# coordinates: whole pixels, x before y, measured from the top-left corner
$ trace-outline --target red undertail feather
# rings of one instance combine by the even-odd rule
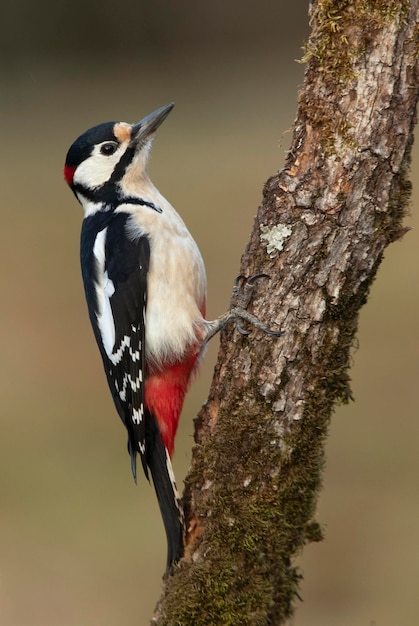
[[[172,456],[174,445],[174,441],[182,408],[185,395],[188,389],[192,374],[197,363],[198,353],[186,357],[184,361],[163,367],[161,371],[156,372],[148,376],[145,386],[145,404],[147,409],[154,414],[157,420],[162,438],[170,456]]]

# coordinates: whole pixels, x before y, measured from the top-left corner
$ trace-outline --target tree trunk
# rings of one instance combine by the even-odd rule
[[[386,245],[403,235],[402,221],[410,195],[408,173],[418,92],[419,0],[319,0],[311,4],[312,33],[305,50],[307,66],[290,149],[284,168],[267,181],[251,237],[242,259],[241,272],[248,277],[263,271],[271,278],[257,281],[250,310],[268,325],[286,331],[279,339],[252,328],[249,336],[242,336],[232,327],[222,333],[220,351],[209,398],[197,419],[192,464],[186,483],[185,500],[188,528],[186,557],[167,579],[152,624],[185,626],[282,624],[292,614],[300,576],[291,561],[307,542],[321,539],[321,530],[314,518],[324,459],[324,444],[333,407],[351,397],[348,372],[351,348],[357,328],[359,308],[365,303]]]

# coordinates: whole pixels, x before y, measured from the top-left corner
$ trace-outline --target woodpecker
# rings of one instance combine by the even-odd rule
[[[231,319],[246,319],[266,332],[276,335],[282,334],[269,329],[246,311],[249,289],[244,296],[244,306],[233,308],[215,321],[206,321],[206,272],[200,251],[180,216],[152,183],[147,172],[147,162],[155,132],[175,105],[171,102],[153,112],[137,123],[113,122],[99,124],[82,134],[71,146],[67,154],[64,169],[65,180],[84,209],[80,249],[82,276],[90,320],[101,355],[108,383],[116,409],[127,431],[132,473],[136,481],[136,458],[139,453],[146,478],[151,474],[166,531],[168,546],[167,567],[179,560],[183,552],[183,512],[171,465],[175,437],[184,398],[207,341]],[[237,324],[241,333],[247,333]]]

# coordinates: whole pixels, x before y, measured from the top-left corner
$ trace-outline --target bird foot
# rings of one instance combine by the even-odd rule
[[[206,329],[207,333],[205,337],[204,345],[218,332],[227,325],[230,321],[234,321],[235,326],[239,333],[244,336],[248,335],[251,332],[242,327],[242,322],[246,322],[265,333],[278,337],[282,335],[284,331],[277,331],[270,328],[256,317],[246,310],[252,298],[255,282],[262,278],[271,278],[266,274],[260,273],[248,278],[240,274],[235,281],[231,298],[229,310],[227,313],[213,321],[206,322]]]
[[[248,279],[242,275],[237,276],[233,289],[232,296],[230,302],[230,319],[233,319],[238,332],[243,335],[247,335],[251,332],[244,329],[240,321],[245,321],[265,333],[278,337],[285,333],[282,331],[276,331],[270,328],[256,317],[248,312],[247,309],[252,297],[256,281],[262,278],[271,278],[266,274],[260,273],[254,275]]]

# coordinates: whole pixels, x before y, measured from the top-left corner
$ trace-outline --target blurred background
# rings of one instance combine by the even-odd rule
[[[82,210],[62,180],[62,166],[68,146],[84,129],[107,120],[135,121],[172,99],[176,107],[160,130],[153,149],[151,174],[155,183],[181,213],[202,250],[209,277],[209,317],[224,311],[261,196],[263,182],[283,165],[304,68],[296,62],[308,33],[307,3],[270,1],[124,2],[76,0],[38,3],[3,1],[0,68],[1,74],[1,261],[2,304],[1,308],[0,565],[0,622],[2,626],[112,626],[125,623],[147,625],[159,594],[165,562],[166,541],[152,489],[141,475],[137,488],[131,478],[125,433],[115,413],[89,325],[80,276],[78,250]],[[353,390],[356,402],[335,412],[327,446],[327,464],[317,517],[326,527],[326,541],[307,547],[299,560],[304,576],[294,623],[298,626],[397,626],[415,623],[419,574],[418,349],[418,233],[414,230],[389,248],[361,318],[358,349],[353,353]],[[193,429],[192,420],[206,396],[218,346],[215,339],[187,401],[177,441],[175,469],[180,487],[189,463]],[[418,200],[419,158],[416,148],[412,169],[414,188],[412,215],[405,223],[413,227]]]

